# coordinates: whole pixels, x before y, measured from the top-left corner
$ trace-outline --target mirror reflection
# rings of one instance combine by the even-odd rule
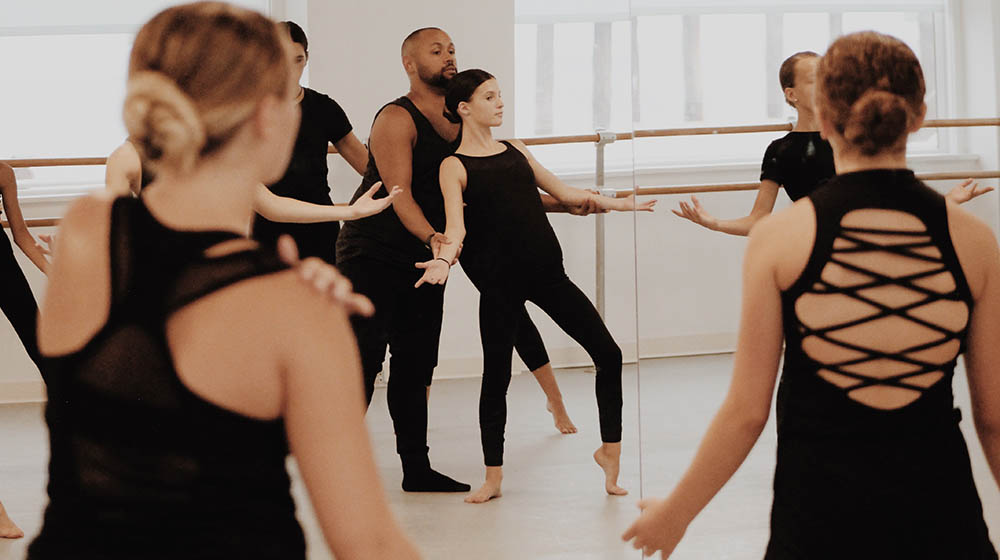
[[[640,104],[635,141],[638,192],[663,197],[673,214],[637,221],[641,420],[644,472],[666,473],[644,477],[643,495],[655,498],[637,527],[635,543],[657,550],[677,546],[672,557],[786,558],[792,550],[809,557],[839,557],[853,540],[812,535],[806,524],[850,535],[869,510],[884,519],[926,519],[948,511],[963,512],[963,529],[941,534],[933,547],[905,536],[912,557],[950,556],[996,557],[984,534],[999,518],[987,443],[979,446],[983,418],[968,420],[983,402],[971,359],[959,358],[955,384],[950,374],[961,340],[971,349],[976,330],[962,331],[967,311],[936,304],[937,294],[913,295],[901,236],[924,234],[943,218],[910,199],[928,198],[941,210],[942,196],[996,228],[994,119],[955,119],[994,115],[995,86],[969,90],[971,64],[996,65],[993,53],[971,54],[953,32],[993,35],[973,22],[992,13],[992,6],[969,3],[940,2],[922,4],[838,2],[805,7],[800,3],[770,2],[748,10],[745,3],[633,2]],[[926,434],[927,423],[937,423],[950,440],[936,448],[941,460],[963,472],[939,483],[979,488],[962,504],[911,504],[895,482],[913,474],[927,448],[906,445],[908,433]],[[867,138],[884,128],[885,121],[844,120],[849,108],[880,119],[887,106],[855,104],[870,89],[900,96],[900,126],[877,146]],[[866,53],[851,74],[838,74],[835,56],[819,59],[838,36],[870,29],[897,39],[852,38],[845,52],[865,52],[875,43],[892,64]],[[892,557],[904,545],[881,534],[866,537],[875,557]],[[860,213],[840,222],[827,216],[871,206],[910,214]],[[937,336],[931,322],[915,327],[905,318],[939,311]],[[674,43],[644,65],[643,43]],[[908,198],[886,198],[888,183],[911,185]],[[919,61],[922,89],[899,78]],[[901,171],[879,175],[881,168],[914,169],[930,191]],[[968,272],[976,264],[938,261],[936,266]],[[868,229],[872,237],[853,244],[842,236]],[[790,223],[804,208],[814,208],[812,221]],[[833,210],[825,193],[837,190],[843,205]],[[668,72],[656,72],[658,58],[675,59]],[[941,250],[914,246],[928,257],[923,271]],[[890,461],[863,445],[892,449]],[[848,499],[851,513],[828,519]],[[877,490],[865,485],[868,478],[884,476]],[[953,405],[965,413],[956,431]],[[987,246],[994,235],[982,225]],[[962,463],[967,444],[972,463]],[[741,238],[758,225],[749,243]],[[824,111],[832,124],[824,132]],[[951,230],[943,244],[956,242]]]

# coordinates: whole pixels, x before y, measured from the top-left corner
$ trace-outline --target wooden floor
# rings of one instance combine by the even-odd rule
[[[540,391],[530,375],[515,376],[510,390],[503,498],[478,506],[464,504],[461,495],[402,493],[391,425],[386,411],[384,390],[377,391],[368,420],[380,470],[393,510],[428,559],[639,559],[639,554],[620,543],[619,535],[637,514],[635,504],[640,496],[640,459],[638,417],[642,414],[642,495],[665,495],[685,468],[726,390],[731,366],[731,355],[645,360],[637,377],[635,366],[626,367],[622,484],[633,493],[619,499],[604,494],[601,473],[589,455],[600,444],[592,375],[576,369],[557,373],[571,414],[581,433],[565,437],[554,431]],[[766,543],[775,447],[773,421],[740,471],[693,524],[672,559],[760,559]],[[0,405],[0,436],[4,446],[0,458],[0,498],[29,538],[0,542],[0,560],[21,559],[31,535],[38,531],[45,502],[44,484],[47,443],[40,405]],[[476,411],[479,383],[476,379],[437,381],[432,393],[429,437],[432,461],[439,470],[476,486],[483,476]],[[958,403],[966,414],[963,423],[992,536],[1000,535],[1000,497],[971,428],[964,375],[958,375],[955,386]],[[300,519],[307,533],[310,560],[330,559],[299,479],[295,477]]]

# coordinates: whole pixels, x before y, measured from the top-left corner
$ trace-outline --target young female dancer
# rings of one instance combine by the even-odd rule
[[[49,503],[41,532],[29,549],[29,558],[135,558],[137,549],[147,558],[305,558],[304,538],[295,517],[285,462],[289,449],[295,456],[329,547],[338,558],[414,558],[418,555],[397,526],[383,496],[365,430],[357,353],[344,311],[300,286],[270,248],[258,248],[242,237],[251,218],[254,186],[280,177],[290,157],[298,113],[284,35],[274,23],[253,12],[212,1],[169,8],[156,16],[135,36],[124,112],[130,137],[157,168],[157,186],[138,198],[87,197],[66,214],[39,323],[39,342],[51,372],[46,419],[50,429]],[[95,533],[115,534],[115,539],[93,539]]]
[[[488,72],[473,69],[458,73],[449,82],[444,104],[451,120],[461,119],[463,133],[459,149],[441,163],[440,179],[447,220],[445,235],[451,243],[443,246],[437,259],[416,264],[426,272],[417,283],[443,284],[447,280],[451,263],[464,242],[461,260],[465,271],[480,290],[480,328],[485,357],[480,400],[480,428],[487,472],[485,484],[465,500],[477,504],[501,495],[503,443],[506,414],[506,394],[511,377],[512,351],[525,301],[533,301],[589,352],[597,367],[596,386],[603,445],[593,455],[606,474],[605,487],[608,494],[621,495],[628,493],[617,484],[621,446],[621,351],[588,298],[569,279],[563,270],[561,249],[538,196],[539,187],[567,205],[579,205],[589,197],[608,210],[652,210],[655,200],[636,206],[633,199],[612,199],[568,186],[539,164],[521,143],[494,141],[491,128],[502,124],[502,102],[497,82]]]
[[[268,191],[281,196],[313,204],[332,206],[328,181],[328,147],[331,142],[344,159],[360,174],[364,174],[369,158],[368,150],[353,133],[353,128],[345,112],[335,100],[320,92],[300,86],[296,98],[300,106],[302,117],[290,163],[283,177],[268,187]],[[264,244],[274,245],[280,235],[291,235],[303,255],[320,257],[331,264],[335,264],[335,246],[340,227],[337,221],[290,224],[263,213],[253,223],[253,238]],[[307,35],[295,22],[287,21],[281,23],[292,42],[291,66],[297,84],[309,59]],[[364,195],[370,199],[374,192],[370,190]]]
[[[793,54],[783,62],[779,71],[779,79],[787,103],[797,110],[797,120],[792,131],[769,145],[764,155],[758,192],[750,214],[738,219],[721,220],[708,213],[694,195],[689,202],[680,202],[680,210],[671,210],[677,215],[712,230],[735,235],[746,236],[754,225],[773,210],[779,189],[783,187],[789,198],[794,202],[806,196],[836,174],[831,146],[819,133],[814,96],[818,54],[809,50]],[[993,190],[993,186],[980,188],[971,178],[951,190],[947,196],[957,203],[962,203]]]
[[[872,31],[843,36],[833,43],[819,64],[817,91],[820,129],[832,145],[839,175],[789,208],[760,222],[749,239],[744,267],[743,312],[731,386],[691,465],[668,499],[641,502],[644,513],[622,536],[649,555],[669,556],[691,521],[738,468],[758,438],[768,418],[783,338],[787,345],[776,404],[778,443],[768,559],[819,558],[996,559],[997,555],[990,542],[952,395],[952,380],[957,357],[964,352],[976,428],[995,479],[1000,480],[1000,262],[997,243],[990,228],[916,179],[905,162],[907,136],[920,128],[926,111],[923,74],[915,54],[901,41]]]

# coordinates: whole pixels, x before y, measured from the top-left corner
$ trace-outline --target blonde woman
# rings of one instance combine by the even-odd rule
[[[290,451],[296,459],[328,546],[337,558],[415,558],[419,556],[390,513],[376,471],[363,418],[364,405],[357,354],[344,309],[305,289],[271,249],[261,249],[244,237],[252,215],[255,185],[279,178],[289,160],[298,114],[284,33],[263,15],[212,1],[168,8],[142,27],[133,44],[124,114],[129,135],[157,172],[157,185],[140,198],[87,197],[73,206],[64,219],[39,326],[39,344],[52,372],[46,416],[50,431],[49,502],[41,531],[29,548],[29,558],[305,558],[304,536],[297,522],[284,460]]]

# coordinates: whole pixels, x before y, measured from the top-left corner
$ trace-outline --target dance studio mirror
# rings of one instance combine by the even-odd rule
[[[504,113],[489,124],[463,122],[463,130],[491,131],[496,139],[520,139],[534,158],[536,179],[546,168],[556,211],[546,214],[560,248],[566,280],[558,277],[560,263],[542,222],[512,220],[495,226],[519,239],[517,227],[537,227],[538,239],[496,245],[501,257],[515,259],[496,273],[507,285],[484,278],[493,289],[520,286],[512,304],[490,307],[480,316],[480,294],[461,266],[453,267],[447,289],[436,370],[425,398],[428,410],[427,441],[432,468],[472,487],[470,492],[405,492],[395,431],[409,427],[409,416],[394,428],[386,391],[396,375],[405,376],[413,367],[407,360],[389,358],[377,380],[366,420],[381,486],[398,524],[426,558],[633,558],[636,554],[621,541],[621,533],[634,516],[640,495],[635,250],[636,215],[627,196],[634,184],[631,126],[639,100],[632,88],[637,40],[628,0],[575,2],[510,0],[486,4],[454,0],[339,2],[308,0],[238,0],[234,3],[300,25],[309,43],[289,32],[305,66],[300,84],[335,99],[353,128],[348,134],[336,116],[307,111],[310,92],[303,90],[303,129],[341,128],[328,159],[330,199],[346,204],[362,183],[351,142],[337,142],[352,135],[367,145],[378,110],[419,81],[425,93],[437,74],[480,68],[493,75],[461,100],[463,111],[483,87],[499,89]],[[0,95],[5,134],[0,137],[0,159],[14,166],[20,203],[31,235],[51,234],[74,199],[105,188],[105,160],[129,135],[122,121],[129,52],[140,26],[160,10],[182,3],[165,0],[74,2],[5,2],[0,11],[0,63],[8,78]],[[43,526],[49,446],[44,418],[45,386],[13,330],[0,329],[5,359],[0,378],[0,417],[4,446],[0,468],[0,500],[25,537],[0,540],[0,558],[22,558]],[[515,355],[506,400],[502,494],[482,504],[464,503],[484,484],[484,448],[480,436],[480,393],[485,365],[480,321],[492,323],[521,297],[528,297],[527,309],[547,354]],[[299,521],[305,532],[309,560],[333,557],[295,459],[288,462]],[[447,136],[448,124],[421,100],[410,113],[420,134]],[[47,280],[25,255],[13,249],[37,300],[42,301]],[[405,68],[400,55],[419,56],[406,49],[424,49],[422,67]],[[655,214],[639,216],[639,224],[669,221],[661,202]],[[435,27],[407,46],[402,42],[414,29]],[[539,269],[519,254],[549,258]],[[513,145],[501,151],[529,166]],[[620,473],[614,478],[614,457],[620,441]],[[621,371],[621,417],[618,413],[618,367]],[[425,477],[410,485],[445,484]],[[425,336],[431,325],[411,332],[412,337]],[[365,285],[353,277],[355,289],[365,294]],[[600,199],[577,189],[598,191]]]
[[[969,177],[977,177],[981,188],[995,187],[998,167],[997,122],[997,81],[982,79],[981,69],[1000,69],[995,42],[1000,29],[996,2],[973,0],[875,1],[733,1],[631,0],[635,179],[640,198],[659,197],[656,213],[636,216],[640,420],[643,498],[665,498],[678,486],[729,391],[741,318],[741,296],[752,288],[743,285],[747,230],[771,211],[772,199],[759,186],[776,175],[767,162],[780,138],[791,137],[821,142],[809,104],[790,105],[816,88],[809,74],[817,59],[808,53],[788,62],[786,75],[779,76],[783,61],[806,50],[823,56],[832,41],[843,34],[870,29],[899,38],[917,55],[926,81],[927,125],[909,137],[906,163],[936,191],[945,194]],[[768,548],[777,444],[774,404],[767,422],[739,469],[689,526],[671,558],[761,558]],[[1000,500],[972,422],[964,362],[960,358],[954,381],[955,405],[963,411],[961,424],[990,534],[1000,534]],[[992,191],[963,205],[996,230],[998,221],[997,195]],[[757,306],[742,320],[750,349],[768,332],[756,317],[763,310]],[[792,205],[783,187],[772,204],[775,213]],[[736,460],[722,453],[712,456],[719,461]]]

